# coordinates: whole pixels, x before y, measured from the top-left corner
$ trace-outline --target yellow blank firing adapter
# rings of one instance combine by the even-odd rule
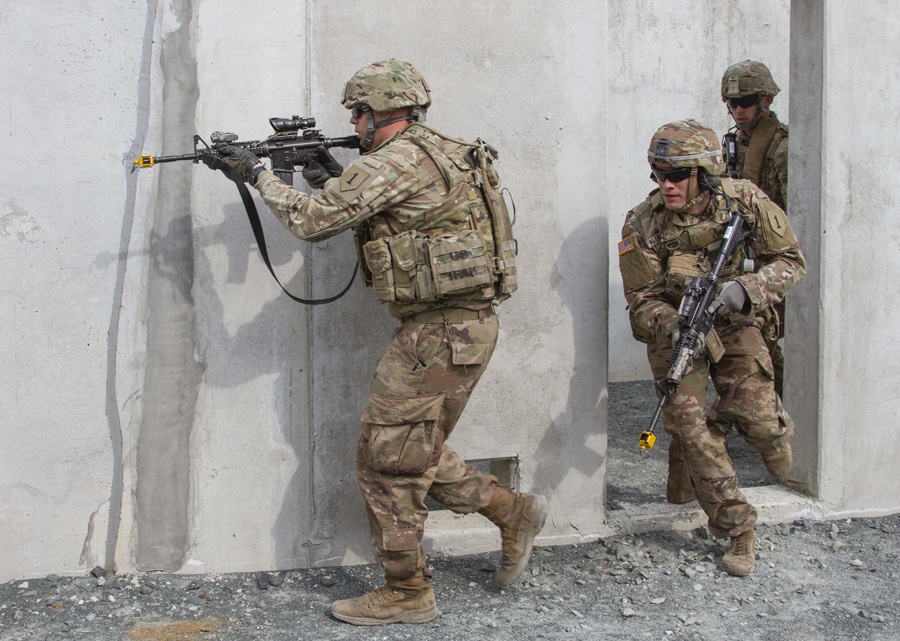
[[[156,162],[155,157],[151,154],[146,154],[140,156],[134,160],[134,164],[136,167],[143,168],[152,167]]]
[[[651,449],[654,445],[657,439],[656,435],[650,431],[645,431],[640,434],[639,441],[642,450],[646,450]]]

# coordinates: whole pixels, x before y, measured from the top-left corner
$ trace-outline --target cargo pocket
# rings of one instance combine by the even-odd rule
[[[371,394],[362,416],[363,429],[368,431],[368,465],[377,472],[396,475],[421,475],[427,471],[435,457],[435,444],[437,425],[441,412],[444,394],[412,397]]]
[[[483,343],[473,343],[470,338],[465,339],[452,328],[449,335],[449,340],[451,348],[451,360],[454,365],[480,365],[484,363],[486,359],[490,345]]]

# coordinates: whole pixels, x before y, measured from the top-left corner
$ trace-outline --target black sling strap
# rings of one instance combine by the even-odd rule
[[[289,292],[279,280],[271,264],[261,222],[253,199],[238,171],[217,157],[210,154],[204,158],[204,162],[213,169],[218,169],[237,185],[251,227],[261,255],[265,264],[275,280],[288,297],[297,302],[306,305],[317,305],[331,303],[344,296],[354,282],[359,266],[358,261],[354,268],[350,281],[342,291],[336,295],[321,299],[304,299],[296,296]]]

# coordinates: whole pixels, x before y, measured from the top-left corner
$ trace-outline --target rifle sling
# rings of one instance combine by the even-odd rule
[[[779,121],[772,117],[761,118],[754,130],[750,140],[741,174],[743,178],[749,180],[759,187],[760,184],[761,172],[769,147],[773,140],[778,129]]]
[[[261,255],[266,266],[275,280],[287,296],[296,302],[306,305],[318,305],[333,302],[345,295],[354,281],[359,267],[359,262],[355,265],[351,279],[341,292],[331,297],[320,299],[306,299],[295,296],[286,289],[277,276],[271,264],[262,226],[255,203],[240,174],[233,168],[217,157],[211,155],[203,161],[214,169],[220,170],[237,185],[251,227]]]

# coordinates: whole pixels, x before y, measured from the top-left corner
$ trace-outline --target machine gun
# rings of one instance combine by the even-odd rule
[[[728,176],[733,179],[740,179],[741,175],[737,168],[736,133],[732,131],[725,134],[722,141],[723,153],[725,158]]]
[[[639,441],[642,451],[652,448],[656,440],[654,430],[660,418],[665,404],[673,397],[686,373],[695,354],[703,347],[715,321],[715,313],[710,313],[709,308],[717,293],[717,285],[724,265],[740,244],[750,236],[749,226],[744,215],[732,208],[732,217],[725,230],[721,244],[710,272],[706,277],[694,277],[685,289],[678,313],[679,317],[677,325],[680,333],[668,365],[667,372],[663,378],[655,382],[660,398],[648,429],[640,434]]]
[[[270,118],[269,121],[275,133],[261,141],[238,141],[238,135],[233,133],[215,132],[210,135],[211,144],[225,142],[234,146],[247,149],[259,158],[270,158],[273,173],[288,185],[292,185],[294,168],[298,166],[306,166],[316,158],[317,147],[342,147],[350,149],[359,149],[359,139],[356,135],[339,138],[326,138],[315,127],[316,123],[315,118],[294,116],[290,118]],[[194,135],[194,152],[180,155],[158,156],[147,154],[139,156],[134,162],[132,169],[152,167],[156,164],[188,160],[198,163],[206,156],[220,158],[219,154],[198,135]]]

